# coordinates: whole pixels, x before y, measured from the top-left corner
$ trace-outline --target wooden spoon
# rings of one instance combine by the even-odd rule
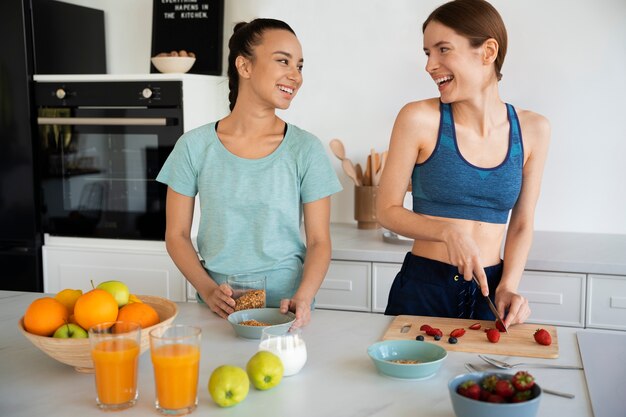
[[[333,153],[338,159],[343,161],[345,158],[345,148],[341,140],[335,138],[330,141],[329,145]]]
[[[363,180],[364,176],[361,164],[359,163],[358,162],[355,166],[356,173],[360,184],[363,184]]]
[[[386,164],[387,155],[387,151],[385,151],[381,154],[380,159],[380,166],[374,176],[373,185],[378,185],[380,184],[380,180],[382,176],[383,170]]]
[[[356,186],[361,186],[362,184],[357,175],[356,169],[355,168],[352,162],[348,159],[343,159],[342,163],[342,167],[347,176],[352,179]]]

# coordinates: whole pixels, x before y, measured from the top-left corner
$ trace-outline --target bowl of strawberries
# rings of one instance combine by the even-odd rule
[[[541,390],[531,374],[526,371],[518,371],[515,375],[495,372],[477,372],[460,375],[449,381],[448,387],[454,411],[457,417],[469,417],[473,416],[490,417],[506,416],[511,417],[532,417],[536,415],[542,395]]]

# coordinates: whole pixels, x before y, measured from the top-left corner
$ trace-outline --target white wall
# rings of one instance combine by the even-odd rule
[[[504,100],[546,115],[552,123],[553,137],[535,222],[536,230],[611,233],[626,234],[626,175],[622,166],[626,149],[626,124],[622,115],[622,100],[626,95],[626,2],[622,0],[585,0],[573,2],[566,0],[532,0],[522,1],[492,0],[507,25],[509,36],[509,50],[503,69],[501,95]],[[421,23],[442,0],[262,0],[225,0],[225,45],[235,22],[260,17],[272,17],[285,20],[293,27],[302,43],[305,57],[304,86],[290,109],[281,116],[319,136],[326,145],[332,137],[341,137],[352,160],[363,162],[371,147],[381,151],[386,149],[394,119],[399,109],[407,102],[437,95],[435,86],[424,71],[425,59],[422,49]],[[72,3],[105,9],[109,73],[149,72],[152,0],[65,0]],[[333,198],[332,221],[353,222],[353,187],[341,172],[338,160],[332,159],[345,190]]]

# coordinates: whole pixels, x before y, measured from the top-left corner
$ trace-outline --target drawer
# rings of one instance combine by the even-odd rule
[[[598,275],[589,275],[588,280],[587,300],[588,310],[586,324],[587,327],[622,330],[626,330],[626,276]]]
[[[372,285],[373,289],[372,302],[372,312],[384,312],[387,305],[389,292],[393,282],[398,272],[399,272],[403,264],[393,263],[373,263],[372,270]]]
[[[579,327],[584,327],[585,319],[585,308],[586,274],[559,273],[535,271],[524,271],[519,287],[519,293],[527,298],[532,312],[528,322]]]
[[[339,261],[331,261],[329,267],[327,274],[316,296],[316,307],[321,308],[358,311],[371,311],[371,263],[367,262]]]

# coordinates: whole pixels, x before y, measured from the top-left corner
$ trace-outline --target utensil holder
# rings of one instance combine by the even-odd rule
[[[377,229],[381,227],[377,220],[376,213],[376,201],[378,189],[378,186],[355,186],[355,193],[354,216],[357,221],[357,227],[360,229]]]

